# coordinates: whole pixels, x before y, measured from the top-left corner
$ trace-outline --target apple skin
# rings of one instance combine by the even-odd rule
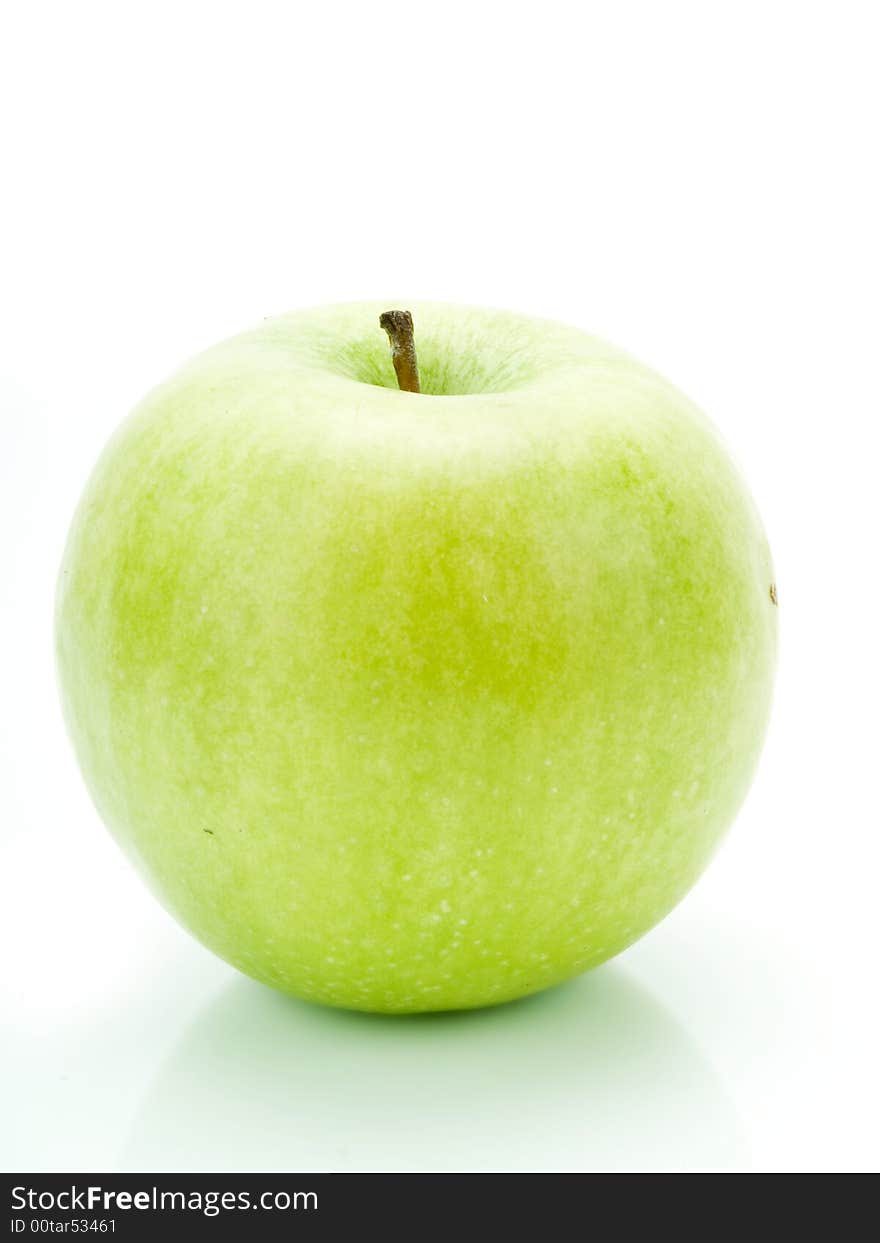
[[[747,489],[708,420],[668,382],[615,348],[571,328],[504,312],[408,302],[336,306],[278,317],[201,355],[152,393],[118,430],[98,462],[72,524],[57,591],[57,660],[65,716],[85,778],[101,816],[167,908],[203,943],[242,971],[283,991],[332,1005],[387,1012],[469,1008],[521,997],[591,968],[631,944],[669,912],[700,875],[744,797],[763,741],[775,669],[776,617],[768,544]],[[424,393],[398,392],[379,313],[395,304],[413,309]]]

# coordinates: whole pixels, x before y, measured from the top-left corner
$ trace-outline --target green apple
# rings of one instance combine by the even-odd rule
[[[72,524],[57,595],[57,655],[65,716],[91,795],[111,831],[169,910],[206,945],[241,970],[284,991],[333,1005],[393,1012],[473,1007],[519,997],[581,972],[621,951],[668,913],[699,876],[746,793],[765,733],[776,656],[775,588],[766,538],[745,485],[708,420],[668,382],[615,348],[569,327],[498,311],[434,304],[413,304],[422,392],[398,390],[378,304],[353,304],[281,316],[200,356],[151,394],[115,434],[96,467]]]

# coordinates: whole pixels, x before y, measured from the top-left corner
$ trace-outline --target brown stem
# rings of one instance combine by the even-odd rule
[[[380,327],[385,330],[388,335],[392,353],[392,359],[400,390],[420,394],[420,381],[414,340],[413,319],[410,311],[393,310],[382,313],[379,320]]]

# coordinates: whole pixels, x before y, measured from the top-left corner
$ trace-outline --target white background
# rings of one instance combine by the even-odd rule
[[[290,2],[13,3],[0,42],[3,195],[0,267],[2,861],[2,1167],[6,1169],[876,1169],[880,1163],[878,1053],[878,458],[880,376],[877,13],[873,3],[667,3]],[[405,1021],[332,1013],[282,998],[238,976],[182,933],[141,888],[91,810],[62,729],[52,670],[51,609],[55,574],[72,508],[101,444],[144,391],[194,352],[273,313],[321,302],[390,295],[496,304],[570,321],[628,347],[693,395],[718,423],[749,477],[775,549],[780,599],[781,663],[773,723],[758,778],[726,845],[697,889],[663,925],[612,965],[539,999],[484,1014]]]

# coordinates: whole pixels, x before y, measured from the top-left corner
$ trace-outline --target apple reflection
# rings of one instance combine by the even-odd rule
[[[170,1057],[141,1106],[119,1164],[122,1169],[307,1171],[678,1170],[743,1168],[747,1161],[736,1115],[718,1077],[676,1021],[616,965],[534,997],[490,1010],[399,1018],[325,1009],[292,1000],[246,980],[236,980],[205,1008]]]

